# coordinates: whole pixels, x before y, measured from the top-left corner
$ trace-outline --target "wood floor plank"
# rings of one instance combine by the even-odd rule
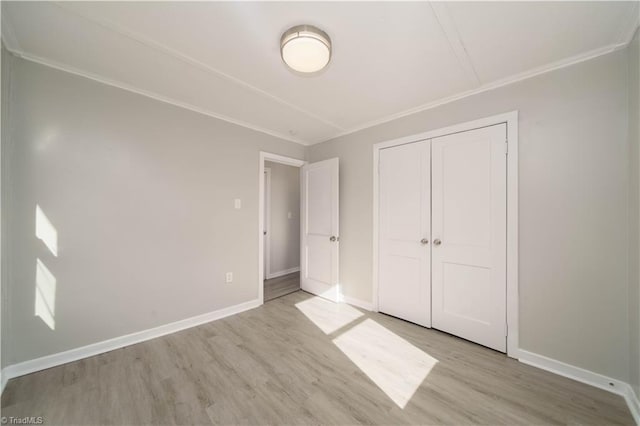
[[[264,302],[266,302],[300,290],[300,272],[296,272],[275,278],[266,280],[264,282]]]
[[[344,305],[335,305],[300,291],[275,299],[257,309],[139,344],[10,380],[2,397],[2,416],[43,416],[46,424],[72,425],[295,424],[315,425],[372,424],[484,424],[499,425],[530,424],[634,424],[622,397],[520,363],[494,351],[434,330],[427,329],[382,314],[372,313]],[[410,363],[423,358],[437,360],[416,387]]]

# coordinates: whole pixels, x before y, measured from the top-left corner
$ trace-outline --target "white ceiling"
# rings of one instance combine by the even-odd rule
[[[25,58],[61,68],[306,145],[316,143],[469,94],[602,54],[626,45],[638,24],[638,2],[235,2],[2,2],[3,38],[8,48]],[[317,25],[332,37],[333,55],[329,67],[319,75],[307,78],[292,74],[279,57],[279,38],[287,28],[301,23]]]

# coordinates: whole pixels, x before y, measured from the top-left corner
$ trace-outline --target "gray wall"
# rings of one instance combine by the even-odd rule
[[[633,40],[628,49],[629,113],[629,129],[630,153],[629,157],[630,171],[629,200],[629,233],[630,237],[629,256],[629,299],[630,349],[630,382],[634,388],[636,395],[640,395],[640,252],[639,248],[640,236],[640,175],[639,171],[640,163],[640,110],[639,106],[640,96],[640,49],[639,32],[637,31]]]
[[[7,205],[5,202],[5,192],[1,184],[5,179],[6,168],[4,162],[5,157],[2,154],[2,150],[0,147],[0,368],[3,368],[6,364],[5,352],[8,348],[3,337],[8,335],[6,330],[8,322],[4,319],[9,311],[4,307],[8,305],[6,271],[3,266],[4,258],[8,252],[8,247],[6,246],[5,225],[5,215],[2,215],[2,207]],[[0,129],[3,133],[2,127],[2,123],[7,123],[8,101],[8,87],[5,68],[7,63],[4,58],[6,53],[4,48],[0,45],[0,104],[1,108],[0,115]]]
[[[272,274],[295,268],[300,266],[300,168],[271,162],[265,162],[265,166],[271,169],[270,243],[270,270]],[[291,211],[291,220],[287,217]]]
[[[263,150],[304,159],[304,147],[3,54],[2,84],[3,100],[2,169],[3,227],[2,274],[6,276],[3,300],[12,302],[2,306],[3,341],[2,366],[112,338],[257,298],[258,151]],[[517,109],[520,113],[520,280],[521,348],[638,385],[639,360],[637,263],[638,135],[637,70],[638,38],[631,49],[611,54],[310,147],[306,152],[312,162],[336,156],[341,159],[341,282],[348,297],[371,301],[372,147],[374,143]],[[34,312],[36,260],[40,259],[56,278],[55,329],[51,330]],[[58,256],[54,256],[34,234],[36,204],[40,206],[58,232]],[[234,271],[234,284],[224,284],[224,272]],[[242,198],[242,210],[233,210],[233,198]],[[11,109],[6,108],[7,91],[12,95]]]
[[[629,380],[629,323],[627,303],[628,279],[628,147],[627,52],[619,51],[599,58],[418,113],[310,147],[307,156],[311,162],[334,157],[340,157],[340,223],[341,229],[340,280],[347,296],[367,301],[372,300],[372,144],[513,110],[519,110],[520,244],[520,344],[521,348],[619,379]]]
[[[9,265],[10,304],[10,355],[2,360],[10,364],[121,336],[258,298],[258,181],[259,150],[303,159],[304,147],[92,81],[12,57],[10,128],[2,140],[2,157],[11,181],[1,180],[10,197],[6,212],[9,223],[10,255],[4,266]],[[38,258],[56,278],[54,331],[34,314],[36,265]],[[58,243],[57,258],[34,234],[36,205],[40,207],[57,231]],[[234,272],[234,282],[227,285],[224,281],[226,271]],[[242,209],[234,210],[233,198],[242,198]]]
[[[6,211],[9,205],[8,201],[8,173],[9,169],[8,158],[4,153],[4,147],[0,148],[0,164],[1,168],[0,187],[1,185],[0,195],[2,207],[2,214],[0,218],[0,234],[2,238],[0,240],[0,270],[0,288],[1,322],[0,329],[2,337],[0,340],[0,368],[4,368],[8,364],[9,344],[9,327],[10,289],[8,283],[8,269],[6,266],[7,260],[10,250],[8,236],[9,231]],[[2,96],[0,96],[1,108],[1,118],[2,122],[1,131],[1,138],[4,142],[7,132],[7,125],[9,121],[9,110],[8,105],[11,94],[9,82],[11,73],[11,58],[3,46],[0,48],[2,61],[1,66],[1,86]]]

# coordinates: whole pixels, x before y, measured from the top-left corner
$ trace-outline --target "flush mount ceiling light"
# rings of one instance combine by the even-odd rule
[[[295,71],[302,73],[313,73],[322,70],[329,63],[331,56],[331,41],[328,35],[323,31],[311,25],[298,25],[287,30],[281,37],[280,46],[281,56],[286,65]]]

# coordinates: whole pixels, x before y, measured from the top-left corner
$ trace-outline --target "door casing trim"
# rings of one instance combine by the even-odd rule
[[[260,151],[259,156],[259,183],[258,181],[259,195],[258,222],[258,285],[258,301],[261,306],[264,302],[264,255],[264,236],[263,232],[264,228],[265,196],[265,161],[273,162],[300,168],[307,163],[306,161],[267,152]]]
[[[270,214],[271,172],[271,168],[266,167],[264,168],[265,188],[264,198],[265,216],[266,223],[263,223],[264,252],[264,256],[263,260],[265,263],[263,270],[265,271],[265,279],[271,278],[270,257],[270,235],[271,231],[270,226]]]

